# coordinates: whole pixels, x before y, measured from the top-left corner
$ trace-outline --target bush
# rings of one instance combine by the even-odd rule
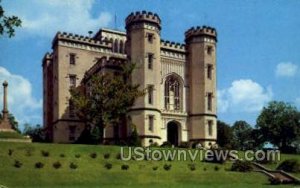
[[[165,164],[164,167],[165,170],[168,171],[170,170],[172,165],[170,164]]]
[[[238,160],[236,161],[232,164],[231,171],[244,172],[248,172],[253,170],[253,168],[250,161],[242,161]]]
[[[121,167],[122,170],[128,170],[129,169],[129,165],[123,164]]]
[[[203,170],[206,171],[207,171],[207,168],[204,167]]]
[[[12,156],[12,155],[14,151],[15,150],[9,149],[8,151],[8,155],[11,156]]]
[[[72,162],[71,162],[69,166],[71,169],[77,169],[78,167],[78,165]]]
[[[17,160],[15,160],[14,167],[19,168],[21,168],[23,164],[19,161]]]
[[[91,158],[95,159],[97,157],[97,153],[91,153],[90,156]]]
[[[159,147],[159,144],[156,142],[152,143],[151,142],[150,147]]]
[[[167,142],[162,142],[164,143],[160,146],[163,147],[172,147],[172,144],[170,142],[166,141]]]
[[[135,125],[131,125],[133,126],[133,130],[130,136],[128,141],[128,145],[133,146],[137,146],[135,147],[141,146],[141,139],[137,131],[137,129]]]
[[[60,157],[63,158],[65,157],[65,154],[60,154]]]
[[[35,168],[40,169],[44,167],[44,164],[42,162],[38,162],[36,163],[35,164]]]
[[[197,170],[196,169],[196,165],[194,164],[190,164],[188,165],[191,171]]]
[[[62,166],[60,162],[58,161],[54,163],[53,162],[53,167],[56,169],[58,169]]]
[[[104,155],[104,159],[109,159],[110,157],[110,153],[105,153]]]
[[[190,148],[190,146],[189,142],[181,142],[179,146],[179,148]]]
[[[43,157],[49,157],[49,155],[50,155],[48,151],[46,151],[42,150],[41,153]]]
[[[284,171],[296,173],[300,172],[300,164],[298,160],[294,159],[290,159],[283,161],[277,168],[277,170],[284,170]]]
[[[215,166],[214,169],[215,171],[219,171],[220,167],[219,166]]]
[[[76,154],[75,157],[76,158],[80,158],[82,156],[80,154]]]
[[[158,166],[155,166],[152,168],[155,172],[158,168]]]
[[[116,159],[121,160],[121,154],[119,152],[116,156]]]
[[[112,164],[110,163],[106,163],[104,166],[105,168],[109,170],[110,169],[112,168]]]

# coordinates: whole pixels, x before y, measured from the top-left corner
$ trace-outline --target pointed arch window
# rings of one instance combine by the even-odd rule
[[[173,75],[167,77],[165,83],[165,108],[168,110],[180,110],[181,108],[181,85],[179,79]]]

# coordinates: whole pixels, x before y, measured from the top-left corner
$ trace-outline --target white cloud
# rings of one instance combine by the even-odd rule
[[[87,35],[88,31],[97,31],[101,27],[106,27],[110,23],[112,19],[112,15],[107,12],[102,12],[95,16],[92,15],[92,5],[94,4],[94,0],[53,0],[49,1],[43,0],[33,0],[29,1],[18,1],[16,6],[8,7],[9,13],[17,15],[21,18],[22,22],[22,29],[28,33],[43,36],[53,37],[57,31],[64,31]]]
[[[0,103],[1,111],[3,107],[3,91],[2,84],[6,79],[8,83],[8,108],[9,112],[13,114],[19,122],[19,126],[22,126],[25,122],[33,123],[31,122],[38,123],[42,123],[42,115],[40,113],[42,106],[42,99],[37,99],[32,96],[32,88],[31,84],[28,80],[21,76],[13,74],[3,67],[0,66],[0,80],[1,84],[0,95],[1,102]]]
[[[276,70],[275,72],[276,76],[288,77],[292,77],[296,75],[298,68],[299,67],[295,64],[288,62],[282,62],[284,63],[280,63],[276,66]]]
[[[226,89],[220,90],[218,92],[218,111],[222,113],[223,112],[231,111],[234,112],[256,112],[262,109],[262,108],[265,104],[271,100],[273,95],[272,90],[270,87],[265,89],[259,84],[249,79],[243,79],[239,80],[233,81],[230,87]]]

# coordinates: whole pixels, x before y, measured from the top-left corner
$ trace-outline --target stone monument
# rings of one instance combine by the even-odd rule
[[[0,131],[14,132],[12,131],[14,131],[11,124],[9,120],[9,113],[7,105],[7,91],[8,83],[9,82],[5,81],[3,83],[3,106],[2,115],[2,119],[0,123]]]

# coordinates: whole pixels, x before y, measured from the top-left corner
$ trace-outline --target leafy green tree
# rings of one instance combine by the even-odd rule
[[[292,148],[292,143],[296,141],[300,136],[300,114],[296,107],[284,102],[278,101],[273,101],[268,104],[268,106],[264,107],[261,113],[257,119],[257,126],[261,131],[265,139],[279,148],[283,152],[290,152]]]
[[[0,3],[0,37],[1,36],[5,34],[6,34],[10,37],[13,37],[15,34],[15,28],[17,27],[21,27],[21,23],[22,23],[20,19],[16,16],[7,16],[3,13],[6,13]],[[0,1],[1,4],[1,0]]]
[[[40,126],[42,125],[37,124],[36,126],[31,126],[31,125],[27,123],[25,124],[24,125],[24,129],[23,134],[28,135],[30,136],[33,142],[45,142],[46,140],[46,135],[44,129]]]
[[[252,127],[245,121],[237,121],[233,124],[232,129],[233,139],[232,137],[233,146],[235,149],[240,150],[252,149],[252,144],[254,141],[251,134],[252,132]]]
[[[231,126],[226,123],[218,120],[217,123],[217,142],[220,147],[224,148],[228,148],[228,149],[232,148],[232,143],[231,143],[233,135],[232,134]]]
[[[87,124],[92,126],[86,126],[87,129],[90,129],[90,133],[92,131],[91,127],[98,127],[100,136],[99,142],[103,142],[103,131],[106,125],[120,126],[120,122],[126,115],[126,114],[137,98],[144,95],[144,90],[139,90],[139,85],[135,84],[136,85],[131,84],[130,79],[132,72],[135,68],[135,64],[131,63],[127,63],[119,68],[122,69],[116,74],[112,72],[108,72],[104,74],[98,74],[93,76],[89,81],[89,94],[85,93],[84,89],[80,88],[70,90],[71,94],[71,99],[75,107],[77,116]],[[86,133],[89,131],[87,130],[84,132]]]

